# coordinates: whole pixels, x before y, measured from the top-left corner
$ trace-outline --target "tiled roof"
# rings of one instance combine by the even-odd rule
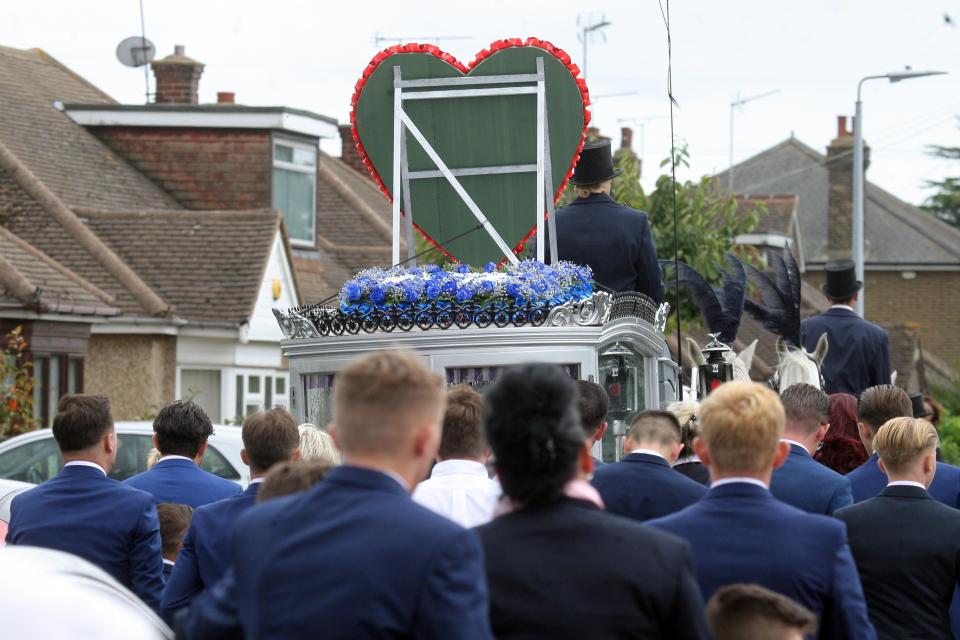
[[[800,201],[795,194],[736,194],[739,213],[744,213],[758,205],[765,207],[766,213],[760,215],[758,222],[753,232],[759,234],[774,234],[792,237],[794,233],[795,215]]]
[[[808,265],[824,263],[827,259],[828,197],[828,173],[825,156],[797,140],[791,138],[734,166],[733,192],[738,193],[772,193],[795,194],[799,199],[798,215],[805,261]],[[865,258],[867,265],[938,266],[960,267],[960,231],[943,223],[914,206],[902,201],[868,181],[865,190]],[[728,184],[728,172],[717,175],[720,184]]]
[[[176,315],[192,321],[239,323],[247,320],[251,315],[263,277],[265,267],[280,225],[280,214],[274,209],[238,211],[206,211],[184,210],[150,211],[102,211],[82,209],[76,212],[92,230],[163,299],[171,304]]]
[[[82,127],[78,126],[55,105],[65,103],[112,104],[114,100],[40,50],[22,50],[0,47],[0,140],[50,189],[69,206],[86,206],[111,209],[130,208],[170,208],[178,206],[171,196],[136,170]]]
[[[110,296],[33,247],[4,228],[0,226],[0,304],[19,306],[46,312],[109,316],[118,314],[119,310],[112,306],[113,301]],[[21,286],[4,286],[11,282]]]

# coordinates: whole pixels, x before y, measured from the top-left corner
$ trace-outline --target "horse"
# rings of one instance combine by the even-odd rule
[[[824,332],[819,339],[815,348],[814,352],[810,353],[801,347],[790,347],[782,338],[778,338],[776,345],[779,360],[773,376],[769,382],[770,387],[779,393],[795,384],[804,383],[812,385],[824,391],[825,385],[821,370],[821,366],[829,348],[827,336]]]

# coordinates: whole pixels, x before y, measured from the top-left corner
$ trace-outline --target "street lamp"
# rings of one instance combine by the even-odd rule
[[[864,273],[864,193],[863,140],[861,91],[863,83],[869,80],[880,79],[886,79],[892,83],[920,77],[948,74],[946,71],[913,71],[908,67],[903,70],[891,72],[881,75],[866,76],[858,82],[854,124],[853,193],[853,240],[852,253],[858,281],[865,282]],[[856,311],[862,318],[864,315],[864,293],[862,289],[857,301]]]

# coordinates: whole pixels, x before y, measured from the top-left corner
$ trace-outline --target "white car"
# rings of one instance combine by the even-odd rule
[[[35,485],[14,480],[8,480],[0,479],[0,547],[4,547],[7,530],[10,518],[10,506],[14,497],[27,490],[34,487]]]
[[[59,551],[30,546],[8,546],[0,550],[0,631],[4,638],[42,638],[46,640],[73,640],[79,638],[95,638],[99,640],[173,640],[175,634],[150,608],[106,572],[79,557]]]
[[[0,443],[0,478],[39,484],[56,475],[64,464],[51,429],[45,428],[23,434]],[[243,447],[241,437],[241,428],[236,426],[215,425],[213,435],[209,438],[207,450],[201,465],[203,469],[246,487],[249,482],[249,471],[240,458],[240,451]],[[119,444],[115,465],[109,475],[120,482],[147,469],[147,459],[153,447],[152,439],[154,434],[151,421],[136,422],[119,422],[115,423]]]

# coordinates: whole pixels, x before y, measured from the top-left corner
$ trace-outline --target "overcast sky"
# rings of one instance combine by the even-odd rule
[[[836,132],[836,115],[853,113],[857,80],[864,76],[903,68],[947,70],[952,75],[893,84],[876,80],[864,86],[865,138],[873,150],[868,179],[915,205],[930,194],[923,181],[960,173],[960,167],[925,155],[927,144],[960,144],[956,115],[960,113],[960,29],[945,23],[944,13],[960,23],[960,0],[867,0],[782,2],[766,0],[675,0],[671,1],[677,136],[689,142],[695,176],[725,169],[728,163],[731,101],[779,89],[778,93],[746,105],[736,114],[734,156],[740,161],[793,135],[822,152]],[[658,161],[668,155],[670,141],[666,84],[666,31],[656,0],[596,2],[495,0],[485,2],[368,0],[357,2],[303,2],[291,0],[144,0],[146,35],[158,46],[158,58],[172,53],[175,44],[184,44],[188,55],[206,64],[200,87],[201,102],[214,102],[217,91],[236,91],[238,102],[253,105],[281,105],[309,109],[347,122],[351,90],[370,57],[391,42],[374,43],[376,35],[430,40],[439,36],[466,36],[462,39],[439,40],[440,46],[466,62],[494,39],[534,35],[554,42],[580,62],[584,53],[576,24],[605,16],[612,24],[590,42],[587,79],[594,103],[594,124],[616,139],[622,119],[644,120],[643,152],[646,160],[644,185],[651,184]],[[0,45],[44,49],[122,103],[143,103],[143,70],[124,67],[115,58],[115,47],[123,38],[141,33],[138,0],[34,0],[6,3],[0,15]],[[640,152],[641,137],[638,125],[633,146]],[[601,97],[629,92],[634,95]]]

